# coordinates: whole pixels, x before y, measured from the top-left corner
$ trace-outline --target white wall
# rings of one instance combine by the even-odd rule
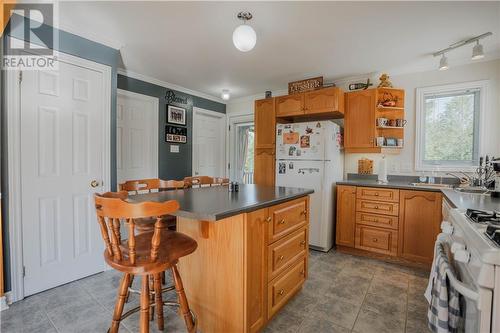
[[[480,80],[489,80],[490,84],[487,99],[487,105],[485,117],[485,128],[486,134],[485,153],[500,157],[500,59],[492,61],[472,63],[458,67],[452,67],[446,71],[435,70],[424,72],[400,75],[391,78],[394,87],[405,89],[405,117],[408,121],[405,130],[405,148],[397,155],[386,155],[389,174],[418,174],[415,170],[415,137],[416,103],[415,98],[416,88]],[[263,98],[264,94],[236,99],[226,105],[227,114],[253,114],[253,104],[255,99]],[[374,160],[374,170],[376,174],[378,162],[382,155],[378,154],[346,154],[345,163],[345,173],[357,173],[357,161],[361,158],[369,158]],[[348,92],[347,85],[353,81],[348,79],[336,82],[338,86]],[[285,90],[273,93],[273,96],[286,94]],[[378,83],[378,77],[374,76],[370,80]],[[354,80],[354,82],[362,82],[365,78]]]

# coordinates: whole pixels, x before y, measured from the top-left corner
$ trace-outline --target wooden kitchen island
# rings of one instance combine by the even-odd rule
[[[134,196],[132,201],[157,201],[178,200],[181,209],[177,212],[177,230],[188,235],[197,241],[198,247],[194,253],[179,260],[179,267],[190,306],[198,320],[198,328],[202,333],[219,332],[256,332],[262,329],[267,323],[301,288],[307,276],[308,260],[309,195],[313,190],[279,187],[268,187],[256,185],[240,185],[240,192],[228,192],[227,186],[200,188],[145,194]]]

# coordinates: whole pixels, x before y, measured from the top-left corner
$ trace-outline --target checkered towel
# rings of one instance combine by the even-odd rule
[[[429,303],[428,316],[428,325],[431,331],[439,333],[458,332],[459,326],[462,319],[459,299],[460,295],[452,286],[446,274],[448,270],[453,272],[444,248],[441,243],[436,243],[434,261],[432,265],[432,270],[427,289],[425,295]]]

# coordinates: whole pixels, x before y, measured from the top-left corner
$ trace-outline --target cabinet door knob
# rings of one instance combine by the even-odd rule
[[[307,214],[307,210],[305,210],[301,212],[301,216],[302,215],[306,216]]]
[[[379,196],[379,193],[377,192],[373,195],[378,196]]]
[[[281,289],[278,293],[279,295],[283,295],[284,293],[284,289]]]
[[[284,258],[284,256],[282,255],[278,257],[278,261],[282,261]]]
[[[271,217],[267,217],[266,220],[266,222],[271,222]]]
[[[378,239],[377,238],[373,238],[372,241],[376,243],[377,241],[378,243]]]
[[[283,219],[278,222],[280,224],[285,224],[285,219]]]
[[[306,244],[305,240],[302,240],[300,243],[301,246],[305,246],[305,242]]]
[[[300,275],[305,276],[305,270],[301,270],[300,273]]]
[[[376,204],[374,207],[375,209],[379,209],[379,208]]]

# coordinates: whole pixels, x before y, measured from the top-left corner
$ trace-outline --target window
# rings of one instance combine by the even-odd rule
[[[461,84],[417,89],[416,164],[416,170],[422,171],[437,170],[450,171],[465,170],[477,165],[480,153],[480,120],[486,92],[486,82],[482,81]]]

